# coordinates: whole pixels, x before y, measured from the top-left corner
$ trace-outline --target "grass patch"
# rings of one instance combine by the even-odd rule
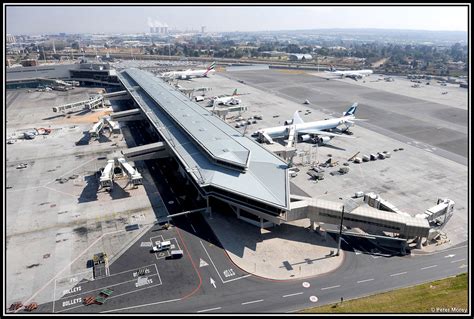
[[[400,289],[367,297],[345,301],[342,303],[331,304],[319,307],[310,308],[300,311],[303,313],[433,313],[460,313],[468,311],[468,279],[467,272],[453,277],[444,279],[412,287]]]

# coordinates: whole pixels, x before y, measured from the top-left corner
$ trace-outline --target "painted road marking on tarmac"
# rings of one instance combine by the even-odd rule
[[[400,273],[392,274],[389,276],[397,276],[402,275],[408,273],[406,272],[402,272]]]
[[[304,293],[305,292],[297,292],[299,293],[295,293],[282,296],[284,298],[293,296],[298,295],[300,295]]]
[[[305,288],[309,288],[310,287],[310,283],[308,282],[303,282],[302,286]]]
[[[224,281],[221,276],[208,252],[205,247],[202,241],[200,240],[201,245],[203,248],[215,270],[221,280],[224,284],[229,282],[245,278],[251,276],[251,274],[246,275],[231,279]]]
[[[315,302],[314,303],[318,301],[318,298],[315,296],[310,296],[310,298],[309,298],[311,302]]]
[[[210,265],[209,264],[201,258],[200,257],[200,262],[199,266],[200,268],[203,267]]]
[[[372,278],[373,279],[369,279],[358,281],[357,282],[357,283],[361,283],[375,280]]]
[[[152,303],[135,306],[126,307],[122,308],[115,309],[99,312],[102,313],[107,313],[117,311],[132,309],[142,307],[154,305],[178,301],[182,300],[180,299],[173,299],[171,300],[161,301]]]
[[[429,266],[421,268],[421,270],[423,270],[431,268],[437,267],[437,265],[433,265]]]
[[[336,288],[340,287],[340,285],[336,285],[336,286],[327,287],[323,288],[320,289],[323,290],[324,290]]]
[[[263,299],[259,299],[261,300],[256,300],[247,302],[241,303],[241,305],[252,304],[252,303],[256,303],[264,301]]]
[[[456,263],[462,261],[466,260],[465,259],[464,257],[463,259],[456,260],[454,261],[449,262],[451,263]]]
[[[202,310],[196,312],[199,313],[200,313],[209,311],[218,310],[222,308],[220,307],[215,307],[217,308],[213,308]]]

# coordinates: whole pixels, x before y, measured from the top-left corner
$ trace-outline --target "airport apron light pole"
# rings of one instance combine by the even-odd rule
[[[339,256],[340,246],[341,248],[342,231],[343,224],[344,212],[344,206],[343,204],[341,218],[340,229],[338,243],[338,247],[337,251],[336,256]]]

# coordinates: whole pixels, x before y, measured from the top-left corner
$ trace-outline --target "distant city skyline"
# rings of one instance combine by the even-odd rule
[[[30,6],[6,5],[6,33],[15,35],[24,34],[91,33],[148,33],[151,26],[166,26],[170,29],[189,30],[201,30],[202,25],[209,32],[302,30],[315,29],[358,29],[363,28],[440,31],[468,31],[468,6],[244,6],[232,5],[226,6]]]

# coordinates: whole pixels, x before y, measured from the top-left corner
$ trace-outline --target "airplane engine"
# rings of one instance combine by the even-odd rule
[[[318,137],[317,139],[317,143],[321,144],[325,144],[329,142],[331,139],[331,137],[325,136],[321,136],[323,137]]]
[[[311,138],[312,137],[308,134],[303,135],[299,136],[299,141],[301,142],[305,142],[310,140]]]
[[[178,77],[180,78],[179,79],[183,80],[187,79],[187,76],[186,75],[182,75]]]

